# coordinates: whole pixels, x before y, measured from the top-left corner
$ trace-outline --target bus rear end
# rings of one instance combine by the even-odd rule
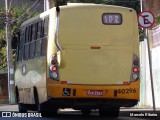
[[[61,51],[55,51],[48,56],[48,67],[50,72],[48,73],[50,76],[47,83],[48,95],[61,103],[66,103],[60,106],[62,107],[71,107],[80,109],[82,107],[99,108],[103,106],[114,106],[119,107],[132,106],[136,105],[139,99],[139,61],[138,32],[136,14],[134,10],[126,8],[109,6],[103,5],[78,5],[74,6],[68,6],[60,7],[59,21],[58,34],[58,40]],[[55,62],[49,62],[51,61],[57,61]],[[55,69],[51,69],[54,67],[55,65]]]

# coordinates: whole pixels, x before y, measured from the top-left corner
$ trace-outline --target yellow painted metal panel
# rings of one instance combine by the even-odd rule
[[[111,6],[99,5],[88,5],[80,6],[61,7],[60,18],[59,35],[58,39],[60,43],[63,50],[61,52],[61,58],[60,69],[59,74],[60,72],[60,79],[66,81],[70,82],[72,84],[117,84],[123,82],[130,81],[131,72],[132,68],[132,59],[134,53],[138,54],[138,48],[137,41],[135,44],[134,40],[137,40],[138,34],[134,34],[138,31],[137,27],[134,27],[136,22],[136,15],[135,11],[130,12],[128,8],[115,7]],[[122,25],[104,25],[102,22],[102,13],[120,13],[122,16]],[[93,45],[101,47],[99,49],[90,49]]]
[[[119,50],[89,50],[91,49],[85,50],[73,50],[67,49],[62,52],[64,52],[62,58],[63,60],[64,58],[64,67],[60,68],[59,72],[60,74],[60,79],[64,81],[68,81],[72,84],[118,84],[119,82],[130,81],[131,70],[132,64],[132,58],[133,54],[129,51]]]
[[[134,38],[134,33],[133,35],[134,28],[134,24],[136,19],[134,18],[135,12],[130,12],[129,9],[123,9],[119,7],[108,6],[102,5],[93,5],[89,6],[82,6],[62,7],[61,9],[60,18],[59,39],[59,40],[63,47],[63,44],[76,45],[92,45],[96,44],[105,45],[128,45]],[[102,22],[102,14],[104,13],[118,13],[122,14],[122,24],[120,25],[104,25]]]
[[[56,98],[99,98],[104,99],[102,98],[109,99],[132,99],[139,100],[139,94],[140,86],[139,88],[140,82],[140,80],[135,81],[137,82],[133,82],[128,85],[122,85],[106,86],[102,85],[102,86],[83,85],[75,85],[59,84],[48,84],[47,86],[49,96],[54,96]],[[104,91],[102,95],[88,95],[88,90]],[[65,88],[70,89],[71,89],[69,96],[65,96],[63,93]],[[117,90],[125,90],[122,92],[117,93],[117,95],[114,95],[114,91]],[[76,91],[75,97],[73,94],[73,90],[77,90]],[[58,92],[56,91],[59,90]]]

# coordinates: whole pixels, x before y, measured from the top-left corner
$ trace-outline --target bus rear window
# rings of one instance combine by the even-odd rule
[[[103,13],[102,16],[102,23],[106,25],[118,25],[122,24],[122,15],[119,13]]]

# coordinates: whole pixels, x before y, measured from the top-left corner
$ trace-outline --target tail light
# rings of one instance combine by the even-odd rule
[[[54,65],[53,64],[50,68],[51,71],[57,71],[57,67]]]
[[[135,55],[134,54],[133,58],[132,62],[133,60],[132,70],[131,81],[135,81],[139,79],[140,73],[139,74],[140,69],[139,71],[140,68],[139,65],[140,67],[139,62],[139,57]]]
[[[56,53],[52,55],[50,59],[50,63],[49,72],[50,77],[54,80],[59,80],[59,75],[58,68],[57,55]]]
[[[133,70],[133,72],[137,73],[138,71],[139,73],[139,69],[136,67],[134,67]]]

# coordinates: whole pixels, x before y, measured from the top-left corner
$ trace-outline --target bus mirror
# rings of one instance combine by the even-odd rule
[[[18,34],[14,34],[13,39],[12,37],[11,45],[12,49],[17,49],[18,41],[18,36],[19,38]]]

